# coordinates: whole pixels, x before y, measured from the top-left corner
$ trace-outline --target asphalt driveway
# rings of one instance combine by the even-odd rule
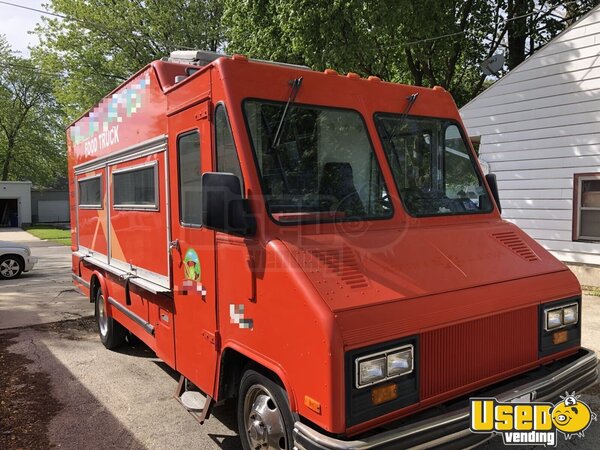
[[[0,280],[0,330],[10,328],[27,326],[83,317],[90,314],[90,306],[74,288],[71,278],[71,250],[69,246],[64,246],[48,241],[41,240],[20,229],[0,230],[0,240],[25,243],[30,246],[33,255],[40,259],[31,272],[23,273],[20,278],[12,280]]]
[[[71,284],[71,248],[41,240],[21,230],[2,230],[0,240],[27,243],[39,260],[32,271],[15,280],[0,280],[0,449],[46,449],[52,447],[64,449],[123,449],[170,449],[177,448],[211,450],[219,449],[232,450],[242,448],[236,432],[236,418],[233,405],[227,404],[215,408],[213,417],[202,426],[173,398],[179,376],[161,361],[144,345],[138,342],[126,345],[117,352],[107,351],[98,340],[92,306]]]
[[[161,449],[219,449],[230,450],[242,448],[236,433],[235,407],[230,403],[216,407],[211,418],[201,427],[173,398],[179,375],[162,363],[144,344],[134,341],[115,352],[104,349],[97,336],[92,305],[72,288],[70,276],[70,249],[40,240],[18,231],[12,238],[26,240],[40,260],[32,272],[17,280],[0,283],[0,448],[46,449],[52,447],[64,449],[96,448]],[[583,303],[584,345],[600,352],[600,297],[585,296]],[[600,438],[600,423],[594,422],[583,439],[574,438],[568,443],[559,436],[559,448],[596,449]],[[590,393],[581,398],[600,414],[600,389],[597,385]],[[495,439],[483,447],[504,448],[500,439]],[[9,240],[7,235],[0,232],[0,239]]]

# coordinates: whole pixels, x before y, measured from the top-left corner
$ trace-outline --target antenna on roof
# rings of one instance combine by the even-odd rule
[[[499,71],[501,70],[504,65],[505,58],[503,53],[498,53],[489,58],[485,59],[480,65],[482,70],[485,75],[492,75],[497,76]]]

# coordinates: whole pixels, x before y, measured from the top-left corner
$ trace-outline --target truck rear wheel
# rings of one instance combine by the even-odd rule
[[[120,346],[125,342],[126,334],[125,328],[111,317],[109,317],[107,309],[107,302],[101,288],[97,289],[95,301],[95,314],[97,321],[100,338],[104,346],[108,349],[114,349]]]
[[[241,379],[237,406],[237,414],[239,434],[244,450],[293,450],[293,439],[292,435],[293,421],[286,392],[282,387],[259,373],[252,370],[247,370]]]

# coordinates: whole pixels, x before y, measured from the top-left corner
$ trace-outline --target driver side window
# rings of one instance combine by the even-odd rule
[[[216,166],[218,172],[223,172],[232,173],[238,177],[242,188],[242,192],[244,192],[244,184],[240,164],[226,110],[223,104],[218,104],[215,110],[215,129],[216,151]]]

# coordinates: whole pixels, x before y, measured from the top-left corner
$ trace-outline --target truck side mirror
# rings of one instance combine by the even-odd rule
[[[499,196],[499,192],[497,182],[496,176],[494,173],[490,173],[485,175],[486,180],[489,186],[497,206],[500,213],[502,212],[502,209]]]
[[[209,172],[202,175],[202,216],[203,226],[213,230],[241,236],[253,236],[256,231],[256,221],[250,211],[249,202],[242,197],[240,180],[236,175],[229,173],[223,173]]]

